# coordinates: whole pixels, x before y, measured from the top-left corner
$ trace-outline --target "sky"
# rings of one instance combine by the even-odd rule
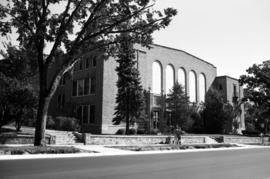
[[[245,73],[246,69],[256,63],[261,63],[266,60],[270,60],[270,0],[156,0],[156,4],[155,8],[162,9],[166,7],[172,7],[178,9],[178,14],[167,28],[154,33],[154,43],[183,50],[211,63],[217,67],[217,75],[227,75],[236,78]],[[0,44],[1,49],[3,44]]]
[[[194,55],[211,63],[217,67],[217,76],[226,75],[237,78],[241,75],[246,73],[246,69],[256,63],[261,63],[266,60],[270,60],[270,0],[185,0],[156,0],[156,7],[160,9],[167,7],[172,7],[178,9],[178,14],[167,28],[154,33],[154,43],[171,47],[186,51]]]

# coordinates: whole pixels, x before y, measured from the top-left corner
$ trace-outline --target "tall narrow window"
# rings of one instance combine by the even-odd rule
[[[189,93],[190,101],[192,102],[196,102],[196,75],[194,71],[190,71],[189,74]]]
[[[93,56],[92,59],[92,67],[96,67],[97,65],[97,56]]]
[[[72,96],[77,96],[77,80],[74,80],[73,83],[72,92]]]
[[[173,88],[174,82],[175,81],[174,78],[174,70],[172,65],[167,65],[166,70],[166,94],[169,94],[172,88]]]
[[[86,69],[89,68],[90,60],[90,58],[88,57],[86,58],[85,59],[85,67]]]
[[[237,87],[234,83],[233,85],[233,93],[234,97],[235,97],[239,96],[237,94]]]
[[[90,94],[95,94],[96,90],[96,78],[95,77],[91,77],[90,80]]]
[[[83,69],[83,63],[82,59],[79,59],[78,64],[79,62],[79,68],[78,66],[79,70],[81,70]]]
[[[83,123],[86,124],[88,123],[88,117],[89,109],[89,105],[83,105]]]
[[[199,92],[200,96],[199,94],[200,99],[200,103],[201,101],[204,102],[205,101],[205,97],[206,87],[206,80],[205,75],[201,73],[199,77]]]
[[[78,90],[78,95],[76,96],[81,96],[85,93],[83,93],[84,89],[84,80],[79,80],[77,81],[78,87],[77,92]]]
[[[85,78],[84,81],[84,95],[88,95],[89,93],[89,80],[90,82],[89,78]]]
[[[186,81],[186,74],[183,68],[179,68],[178,71],[178,82],[183,88],[185,91]]]
[[[82,124],[82,118],[83,120],[82,113],[83,115],[82,111],[83,109],[81,105],[79,107],[78,105],[77,112],[77,118],[79,119],[79,123]]]
[[[93,124],[94,122],[95,124],[95,105],[90,105],[90,119],[89,123]]]
[[[153,61],[152,68],[152,90],[154,94],[161,94],[162,84],[161,82],[162,78],[162,67],[160,63],[156,61],[154,63]]]

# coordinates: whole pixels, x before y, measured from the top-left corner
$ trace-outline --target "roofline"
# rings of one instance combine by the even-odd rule
[[[240,80],[235,78],[225,75],[221,76],[216,76],[216,78],[228,78],[238,81]]]
[[[178,49],[166,46],[157,44],[150,44],[152,45],[161,47],[166,48],[172,50],[179,51],[184,53],[197,59],[214,67],[215,68],[217,67],[213,65],[213,64],[206,61],[198,57],[187,52],[183,50]]]

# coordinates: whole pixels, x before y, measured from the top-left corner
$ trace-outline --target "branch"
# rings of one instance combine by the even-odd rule
[[[70,23],[73,18],[75,14],[79,8],[83,0],[80,0],[80,1],[74,10],[69,17],[66,23],[64,22],[66,17],[68,13],[68,11],[70,7],[71,0],[69,0],[64,13],[65,14],[62,20],[57,36],[53,47],[49,55],[46,60],[46,65],[49,65],[52,61],[54,54],[57,48],[62,40],[63,35],[66,30],[67,25]]]
[[[151,6],[145,6],[139,10],[132,14],[128,16],[127,17],[115,22],[116,23],[111,24],[107,27],[96,33],[92,34],[90,34],[83,39],[79,42],[78,46],[81,46],[83,43],[85,41],[92,38],[100,35],[104,33],[110,29],[128,20],[134,16],[140,13],[146,9],[147,9],[153,6],[154,5],[149,5]],[[75,44],[76,45],[78,45],[74,43],[73,48]]]

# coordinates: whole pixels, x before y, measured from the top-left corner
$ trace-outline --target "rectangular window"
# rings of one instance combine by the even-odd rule
[[[97,65],[97,56],[93,56],[92,59],[92,67],[96,67]]]
[[[235,84],[233,84],[233,93],[234,97],[237,97],[237,88]]]
[[[154,111],[153,114],[153,129],[159,129],[159,112],[158,111]]]
[[[83,123],[86,124],[88,123],[88,117],[89,109],[89,105],[83,105]]]
[[[95,94],[96,90],[95,88],[96,88],[95,82],[96,84],[96,78],[95,77],[91,77],[90,80],[90,86],[91,84],[90,89],[90,94]]]
[[[86,69],[90,67],[89,66],[90,58],[88,56],[85,60],[85,67]]]
[[[89,85],[90,81],[89,78],[85,78],[84,81],[84,95],[89,95]]]
[[[92,124],[95,123],[95,105],[91,105],[90,108],[90,121],[88,121]]]
[[[78,95],[76,96],[81,96],[85,93],[83,93],[84,87],[84,80],[79,80],[77,81],[78,89],[77,88]]]
[[[73,82],[73,86],[72,89],[73,87],[72,92],[72,96],[77,96],[77,80],[74,80]]]
[[[63,94],[61,94],[57,96],[57,107],[59,108],[63,108],[65,104],[65,95]]]
[[[65,77],[66,79],[65,75],[63,75],[60,81],[60,85],[62,86],[65,85],[66,81]]]
[[[82,106],[78,106],[77,111],[77,117],[79,121],[80,124],[82,124],[82,113],[83,115],[82,110]]]
[[[78,66],[79,70],[83,70],[83,63],[82,59],[79,59],[78,64],[79,62],[79,68]]]

